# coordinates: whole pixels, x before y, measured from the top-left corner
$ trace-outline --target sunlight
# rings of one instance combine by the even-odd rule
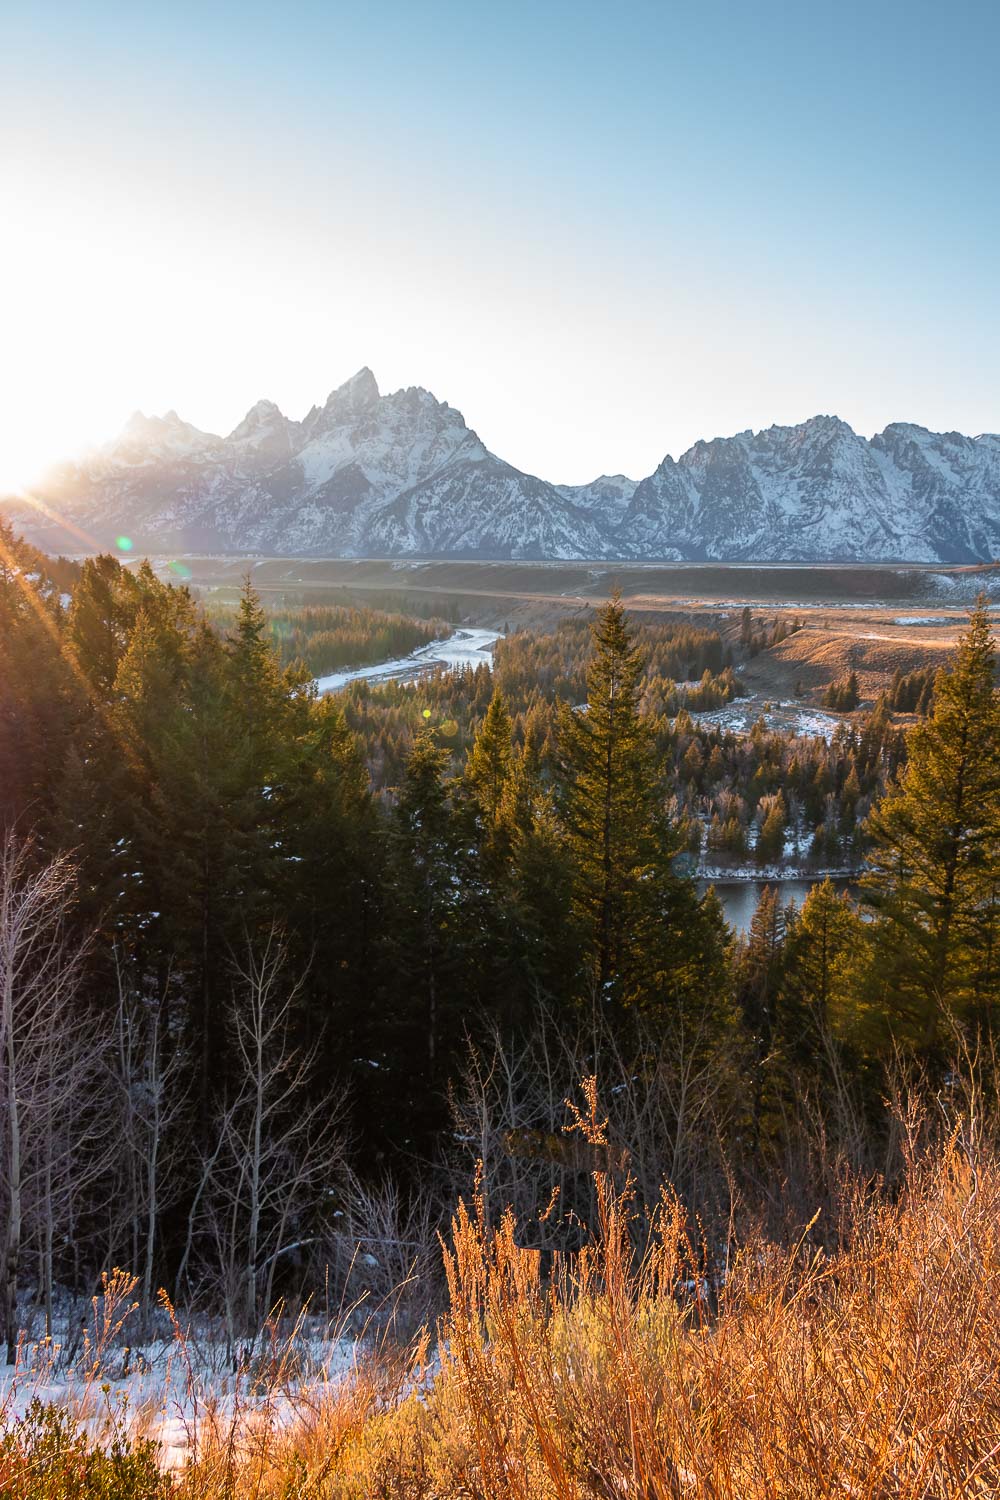
[[[18,434],[9,432],[4,435],[0,449],[0,496],[31,500],[30,490],[50,463],[55,459],[44,433],[30,434]]]
[[[29,505],[47,520],[57,525],[79,540],[86,550],[98,552],[106,550],[97,538],[62,513],[57,511],[29,488],[13,491],[18,500]],[[132,542],[126,537],[118,539],[119,549],[125,551],[131,550]],[[128,544],[125,548],[120,547],[123,541]]]

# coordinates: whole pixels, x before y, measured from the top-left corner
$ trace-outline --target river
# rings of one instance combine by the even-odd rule
[[[411,682],[442,667],[454,670],[491,663],[493,648],[499,633],[483,629],[459,628],[446,638],[434,641],[404,657],[372,666],[341,671],[318,678],[317,687],[321,694],[340,691],[351,682],[361,680],[377,683],[392,681]],[[783,902],[800,906],[813,885],[819,883],[822,877],[799,877],[766,880],[762,878],[698,880],[699,890],[705,890],[709,883],[713,884],[722,902],[728,922],[739,932],[747,932],[765,885],[778,885]],[[851,884],[847,879],[839,877],[833,882],[841,889]],[[822,733],[825,726],[811,724],[807,732]]]
[[[822,883],[823,876],[800,877],[800,876],[767,880],[756,878],[737,880],[698,880],[699,892],[713,884],[722,904],[727,921],[739,933],[747,932],[761,897],[766,886],[777,887],[782,903],[801,906],[812,887]],[[847,877],[837,876],[831,878],[838,891],[854,888],[856,882]]]
[[[445,638],[433,641],[405,657],[371,666],[346,670],[317,678],[316,685],[320,694],[339,691],[351,682],[361,680],[377,683],[392,681],[411,682],[442,667],[454,670],[491,663],[493,646],[498,638],[498,632],[481,629],[460,628]]]

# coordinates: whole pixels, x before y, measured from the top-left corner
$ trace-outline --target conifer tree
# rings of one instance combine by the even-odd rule
[[[444,778],[449,754],[437,745],[432,731],[423,730],[412,747],[394,816],[393,843],[396,918],[391,936],[400,984],[397,996],[396,1063],[400,1097],[407,1100],[411,1118],[422,1117],[435,1123],[451,1060],[463,1043],[463,1017],[470,1020],[475,996],[467,983],[468,926],[466,920],[470,884],[465,845]]]
[[[841,1034],[851,1029],[850,962],[856,949],[864,942],[863,922],[846,892],[839,892],[829,878],[812,887],[788,929],[779,1023],[785,1053],[803,1064],[817,1057],[821,1037],[835,1030]]]
[[[516,830],[517,801],[516,784],[518,769],[512,742],[512,722],[502,691],[496,689],[467,758],[464,776],[465,790],[471,801],[481,849],[494,874],[509,862]]]
[[[887,1001],[907,1036],[927,1047],[937,1039],[945,1011],[968,1012],[970,1007],[994,1005],[999,995],[992,915],[1000,886],[1000,707],[995,681],[995,651],[985,604],[981,598],[961,639],[954,664],[937,675],[932,715],[908,734],[908,763],[866,826],[873,845],[865,886],[867,898],[878,914],[879,969]]]
[[[750,1042],[752,1061],[749,1083],[752,1137],[756,1148],[761,1143],[765,1110],[770,1095],[774,1072],[774,1051],[776,1040],[779,999],[784,973],[786,929],[786,913],[780,902],[777,889],[766,885],[756,908],[739,958],[738,973],[738,991],[744,1025]]]
[[[79,753],[89,712],[88,685],[79,668],[69,640],[64,614],[55,596],[46,596],[34,569],[29,577],[24,545],[0,519],[0,832],[20,826],[25,833],[31,826],[51,844],[59,845],[52,826],[57,790],[70,757]]]
[[[515,847],[512,873],[513,897],[519,947],[523,968],[524,997],[519,997],[526,1012],[539,999],[557,1011],[569,1006],[576,997],[582,938],[573,911],[573,872],[566,842],[550,794],[536,799],[529,824],[519,831]]]
[[[638,931],[642,923],[641,907],[647,904],[675,849],[665,821],[650,729],[638,711],[642,659],[629,629],[619,594],[600,610],[593,628],[594,652],[588,674],[586,712],[575,712],[562,704],[559,725],[560,784],[559,807],[571,856],[574,881],[574,907],[583,932],[595,982],[601,992],[635,968]]]
[[[104,701],[112,691],[121,658],[127,647],[129,631],[134,619],[136,592],[134,580],[115,558],[108,554],[85,561],[80,579],[74,590],[69,619],[69,634],[79,664],[96,695]]]
[[[588,673],[588,703],[583,713],[561,706],[558,728],[557,804],[571,873],[571,909],[592,993],[625,1007],[652,1010],[680,1005],[706,982],[711,953],[718,950],[716,926],[710,907],[698,902],[693,882],[677,873],[673,864],[681,842],[667,819],[662,778],[657,766],[651,722],[638,711],[643,660],[633,641],[618,594],[599,611],[593,630],[594,651]]]
[[[297,964],[309,973],[303,1029],[330,1075],[358,1056],[376,1057],[382,1042],[375,1033],[382,1018],[375,1007],[383,984],[377,935],[391,917],[385,905],[384,828],[372,800],[368,778],[356,738],[348,728],[340,700],[332,694],[311,704],[308,730],[302,741],[294,788],[290,786],[285,822],[288,858],[283,862],[278,890],[278,908],[288,913],[288,937],[297,941]]]
[[[756,847],[756,855],[758,862],[763,864],[780,859],[784,848],[784,840],[786,817],[785,802],[780,792],[775,796],[767,798],[767,805]]]

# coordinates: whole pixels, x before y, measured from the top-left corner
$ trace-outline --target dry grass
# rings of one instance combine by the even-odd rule
[[[780,697],[791,697],[797,683],[815,703],[831,682],[844,678],[853,670],[857,672],[862,700],[874,700],[880,692],[888,689],[897,670],[905,675],[918,669],[944,666],[955,650],[957,631],[949,630],[919,635],[878,622],[853,623],[850,630],[808,620],[804,628],[752,659],[744,669],[744,680],[751,690]],[[867,634],[883,638],[866,639]]]
[[[586,1249],[565,1259],[522,1248],[510,1214],[493,1223],[481,1194],[458,1209],[444,1253],[450,1299],[433,1362],[426,1336],[406,1349],[373,1351],[342,1381],[269,1380],[264,1401],[201,1412],[187,1467],[175,1478],[176,1494],[189,1500],[237,1497],[415,1500],[614,1500],[618,1497],[707,1500],[924,1500],[997,1495],[1000,1485],[1000,1164],[957,1130],[931,1152],[911,1154],[905,1180],[895,1197],[858,1185],[843,1248],[831,1255],[815,1247],[812,1225],[790,1249],[755,1239],[729,1250],[724,1284],[711,1284],[699,1273],[707,1251],[691,1234],[680,1205],[665,1193],[649,1242],[637,1247],[629,1186],[597,1171],[597,1217]],[[601,1160],[602,1127],[592,1083],[576,1124]]]

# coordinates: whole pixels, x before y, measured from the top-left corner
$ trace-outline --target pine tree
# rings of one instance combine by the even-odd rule
[[[126,649],[138,602],[138,592],[134,578],[111,555],[103,555],[85,561],[80,579],[73,592],[69,618],[69,635],[78,663],[96,696],[105,701],[111,694],[121,659]]]
[[[27,570],[28,554],[9,526],[0,519],[0,831],[33,829],[53,847],[60,847],[53,826],[57,791],[70,758],[80,753],[90,718],[89,685],[81,672],[69,640],[64,613],[55,595],[45,593],[35,567]]]
[[[851,1029],[853,1017],[848,973],[855,950],[864,943],[864,923],[846,892],[839,892],[829,878],[812,887],[788,929],[779,1023],[785,1052],[803,1065],[817,1058],[821,1040],[835,1030],[842,1034]]]
[[[557,807],[571,873],[571,912],[584,960],[583,971],[589,993],[624,1007],[652,1011],[683,1005],[704,980],[717,937],[707,908],[698,902],[693,882],[677,874],[672,865],[680,846],[678,831],[668,823],[663,783],[657,765],[651,722],[638,712],[642,659],[632,639],[618,594],[600,611],[593,629],[594,651],[588,672],[588,701],[584,712],[561,706],[558,727]]]
[[[543,799],[535,809],[530,826],[518,835],[512,874],[518,941],[523,962],[524,1006],[525,1010],[538,998],[557,1010],[569,1006],[576,997],[581,937],[572,914],[573,873],[562,829],[550,799]]]
[[[518,813],[518,796],[517,785],[519,769],[512,742],[513,727],[505,698],[500,690],[496,688],[467,758],[464,775],[464,790],[470,802],[477,840],[490,877],[496,879],[507,866],[512,853]]]
[[[583,932],[594,981],[601,993],[636,969],[638,936],[656,886],[660,885],[675,848],[665,821],[649,726],[637,712],[643,662],[629,630],[619,595],[600,610],[593,628],[594,653],[588,673],[588,699],[585,711],[574,711],[562,704],[559,723],[559,810],[569,848],[574,877],[574,909]]]
[[[756,846],[756,856],[759,863],[764,864],[780,859],[783,852],[786,818],[787,814],[783,797],[780,792],[775,796],[767,799],[766,810]]]
[[[298,969],[309,972],[302,1028],[329,1075],[336,1075],[350,1058],[377,1059],[384,1040],[378,1035],[383,1017],[380,1008],[386,979],[380,959],[379,933],[392,920],[386,898],[385,825],[373,801],[359,746],[347,725],[340,699],[331,695],[313,702],[286,806],[285,835],[288,858],[282,864],[277,896],[279,910],[286,912],[287,932]],[[370,1092],[372,1068],[362,1065],[355,1086],[355,1099]]]
[[[464,1042],[463,1019],[470,1020],[474,995],[470,988],[468,909],[471,881],[461,820],[455,817],[445,777],[449,754],[437,745],[432,732],[424,729],[413,744],[394,814],[392,842],[395,914],[392,942],[400,982],[395,1032],[397,1077],[401,1096],[409,1100],[408,1113],[436,1125],[451,1062]]]
[[[756,1149],[761,1144],[766,1109],[772,1091],[779,998],[784,974],[786,927],[786,913],[780,902],[777,888],[766,886],[757,905],[738,963],[737,985],[744,1026],[750,1043],[752,1062],[749,1083],[752,1140]]]
[[[998,972],[993,937],[993,913],[1000,888],[1000,706],[994,680],[995,654],[985,603],[980,599],[960,643],[954,664],[938,674],[931,717],[908,734],[908,763],[866,826],[873,845],[865,886],[867,898],[878,914],[879,964],[887,1001],[907,1035],[926,1047],[937,1039],[944,1011],[994,1004],[998,996]]]

